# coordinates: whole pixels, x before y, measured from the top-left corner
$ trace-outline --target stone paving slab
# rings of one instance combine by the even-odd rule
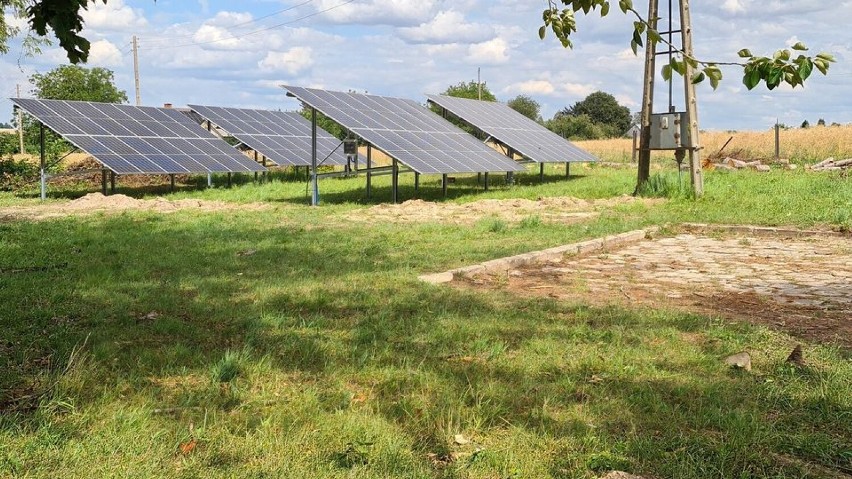
[[[846,347],[852,347],[852,237],[847,235],[773,228],[740,227],[715,231],[713,237],[700,233],[700,228],[692,226],[689,232],[661,238],[635,241],[617,248],[599,249],[588,254],[564,258],[561,262],[551,261],[541,264],[528,263],[508,271],[487,273],[483,267],[469,282],[473,286],[507,290],[520,294],[537,295],[599,303],[625,302],[632,306],[644,304],[653,307],[672,307],[771,325],[811,339],[835,341]]]
[[[566,255],[581,255],[606,249],[613,248],[640,241],[653,235],[658,231],[657,226],[633,231],[547,249],[488,261],[474,265],[438,273],[426,274],[419,276],[419,280],[433,284],[449,283],[457,277],[471,277],[482,274],[488,274],[500,272],[505,273],[512,269],[531,264],[562,261]]]

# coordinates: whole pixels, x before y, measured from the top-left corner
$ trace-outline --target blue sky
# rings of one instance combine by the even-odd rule
[[[109,0],[108,5],[93,4],[84,16],[87,26],[85,34],[93,43],[90,65],[113,69],[118,84],[133,102],[134,88],[130,41],[133,34],[139,37],[142,104],[158,106],[168,102],[180,106],[188,103],[292,110],[299,105],[285,96],[279,85],[286,84],[341,90],[354,90],[426,101],[423,94],[441,92],[452,84],[476,79],[478,67],[489,88],[503,101],[524,93],[540,102],[545,119],[598,89],[611,93],[630,110],[638,110],[641,97],[642,58],[629,52],[630,19],[617,13],[606,18],[580,18],[573,51],[564,49],[551,35],[542,42],[537,34],[546,0],[509,1],[445,0],[244,0],[240,2],[209,0]],[[777,119],[798,126],[803,120],[852,123],[852,36],[848,31],[848,19],[852,17],[852,1],[721,0],[714,2],[693,2],[696,56],[717,61],[736,60],[736,51],[745,46],[762,55],[802,40],[815,51],[829,51],[839,59],[827,78],[816,73],[804,88],[746,91],[736,69],[725,69],[726,79],[715,93],[707,84],[698,87],[701,128],[720,130],[766,129]],[[10,53],[0,57],[0,96],[14,96],[16,83],[29,92],[28,75],[47,71],[64,62],[64,53],[52,46],[35,58],[21,58],[19,44],[13,41]],[[666,109],[666,89],[659,81],[657,109]],[[0,122],[11,116],[11,103],[1,100]],[[645,10],[644,2],[636,1],[637,8]]]

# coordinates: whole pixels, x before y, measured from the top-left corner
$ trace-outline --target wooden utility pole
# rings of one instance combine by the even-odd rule
[[[132,41],[133,60],[134,72],[135,86],[136,106],[141,106],[140,78],[139,74],[138,51],[138,45],[137,36],[133,34]]]
[[[17,111],[17,119],[19,139],[19,152],[24,155],[25,152],[24,140],[23,129],[23,113],[22,109],[18,108]],[[16,84],[16,92],[17,98],[20,98],[20,84]]]
[[[658,28],[659,0],[649,0],[648,26],[649,32],[646,37],[645,65],[641,119],[641,129],[638,162],[637,194],[650,175],[650,158],[652,150],[674,150],[679,169],[682,160],[688,153],[693,190],[696,197],[703,196],[703,178],[700,161],[698,113],[695,86],[692,82],[694,68],[684,61],[684,111],[680,113],[676,112],[672,102],[671,88],[669,95],[669,108],[663,115],[654,114],[654,92],[656,73],[656,56],[661,55],[668,55],[670,59],[674,53],[682,56],[693,57],[691,18],[688,0],[679,0],[680,30],[672,28],[673,0],[669,0],[669,28],[667,32],[660,32]],[[657,52],[658,42],[652,40],[650,30],[654,30],[660,37],[668,35],[667,51]],[[680,48],[672,44],[672,34],[680,32],[681,42]]]
[[[689,62],[685,62],[685,69],[683,77],[685,92],[685,107],[689,138],[686,143],[689,147],[688,152],[690,163],[691,181],[695,196],[700,198],[703,194],[703,176],[700,158],[698,111],[695,85],[692,81],[694,70]],[[690,9],[688,0],[680,0],[680,10],[682,46],[685,56],[694,57]]]
[[[638,160],[638,176],[636,190],[633,194],[638,194],[641,187],[650,178],[650,164],[651,116],[653,111],[654,91],[654,79],[656,72],[655,64],[657,43],[648,34],[645,49],[645,58],[643,96],[640,124],[641,125]],[[650,0],[648,17],[649,29],[656,30],[658,21],[658,0]]]

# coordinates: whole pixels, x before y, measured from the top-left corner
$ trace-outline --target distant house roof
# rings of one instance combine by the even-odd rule
[[[17,129],[9,128],[0,128],[0,134],[15,134],[19,131]]]

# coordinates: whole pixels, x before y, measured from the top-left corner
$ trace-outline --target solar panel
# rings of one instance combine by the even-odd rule
[[[83,151],[91,155],[108,169],[118,174],[171,174],[225,172],[259,172],[267,170],[209,132],[178,111],[171,109],[87,102],[11,98],[12,102]]]
[[[287,112],[188,105],[192,110],[228,133],[250,148],[260,153],[280,166],[310,166],[312,159],[312,124],[297,112]],[[347,159],[340,140],[318,127],[317,132],[317,143],[318,161],[328,165],[347,165]]]
[[[598,161],[594,156],[536,122],[507,106],[501,103],[459,98],[440,95],[426,95],[429,101],[445,109],[454,115],[529,159],[539,163],[587,162]]]
[[[522,167],[485,145],[454,125],[412,100],[353,93],[346,93],[296,87],[283,86],[295,97],[319,111],[418,173],[431,174],[521,171]]]

